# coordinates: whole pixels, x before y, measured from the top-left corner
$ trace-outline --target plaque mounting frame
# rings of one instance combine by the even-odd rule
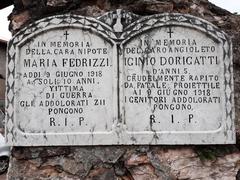
[[[14,146],[40,146],[63,145],[90,145],[139,144],[229,144],[235,143],[235,132],[234,121],[235,117],[234,106],[232,50],[232,44],[227,35],[218,28],[205,20],[190,15],[186,15],[175,13],[168,13],[142,17],[123,10],[117,10],[105,14],[97,19],[69,14],[47,17],[37,21],[20,30],[8,43],[6,87],[6,138],[9,145]],[[114,119],[118,119],[113,122],[113,131],[109,133],[95,134],[91,132],[87,134],[76,133],[70,134],[32,133],[32,134],[20,132],[16,125],[15,112],[15,105],[14,98],[15,94],[16,66],[16,61],[19,61],[18,56],[18,48],[22,43],[47,30],[62,27],[76,27],[81,29],[94,31],[113,44],[115,50],[113,50],[117,57],[112,60],[117,62],[116,78],[121,76],[122,68],[119,63],[120,60],[118,55],[119,49],[132,38],[150,29],[167,26],[176,26],[187,27],[207,34],[217,41],[222,45],[224,70],[224,86],[225,94],[224,98],[225,110],[223,120],[221,126],[217,131],[207,132],[168,132],[160,133],[152,132],[144,134],[138,133],[127,133],[124,123],[124,105],[121,101],[122,95],[120,83],[114,88],[117,93],[117,98],[120,104],[117,106],[118,102],[114,102],[118,110],[114,114]],[[171,135],[171,140],[168,139]]]

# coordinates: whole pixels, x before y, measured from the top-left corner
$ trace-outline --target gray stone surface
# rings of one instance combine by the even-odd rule
[[[204,146],[192,148],[193,147],[174,147],[168,146],[164,147],[158,146],[101,146],[97,147],[57,147],[39,148],[33,147],[29,148],[23,147],[14,148],[12,152],[11,166],[8,175],[9,179],[15,179],[20,177],[23,179],[29,179],[37,177],[39,179],[102,179],[141,180],[152,179],[156,180],[163,179],[163,180],[170,179],[220,179],[235,179],[239,167],[239,163],[240,156],[237,149],[232,146],[212,146],[204,147]]]
[[[1,79],[5,78],[6,72],[6,54],[7,46],[7,42],[0,40],[0,73]]]

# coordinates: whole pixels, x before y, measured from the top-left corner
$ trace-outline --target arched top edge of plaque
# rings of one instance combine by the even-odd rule
[[[111,28],[106,24],[94,18],[90,17],[86,17],[77,15],[69,14],[64,14],[62,15],[50,16],[39,20],[30,24],[22,29],[12,37],[12,38],[8,43],[8,50],[12,50],[10,49],[12,45],[17,45],[24,44],[27,40],[40,34],[44,32],[56,29],[63,28],[77,28],[81,29],[85,31],[92,31],[96,34],[101,36],[112,44],[114,44],[113,38],[114,40],[116,37]]]
[[[98,33],[102,34],[107,37],[110,41],[115,40],[124,40],[128,39],[137,34],[136,31],[140,31],[141,32],[148,29],[155,28],[161,26],[178,25],[190,27],[197,29],[206,33],[218,39],[222,39],[224,41],[228,41],[229,44],[231,44],[231,40],[226,33],[213,24],[201,18],[193,16],[188,14],[172,13],[168,13],[156,14],[148,16],[140,16],[127,11],[120,9],[116,9],[118,10],[108,12],[101,16],[97,18],[83,16],[71,14],[67,14],[51,16],[44,18],[30,24],[22,29],[17,33],[13,37],[9,42],[9,44],[21,41],[24,37],[28,36],[36,31],[41,32],[43,28],[58,27],[62,26],[69,27],[79,26],[80,27],[85,27],[86,29],[97,30]]]
[[[56,30],[63,30],[64,32],[64,34],[63,34],[65,37],[69,35],[68,32],[69,29],[73,30],[75,29],[80,30],[84,32],[90,32],[95,35],[100,37],[105,41],[111,44],[112,46],[115,42],[112,39],[108,38],[108,36],[107,35],[100,32],[98,30],[91,27],[85,27],[81,25],[63,25],[59,26],[53,26],[47,27],[43,30],[45,31],[40,30],[33,32],[35,33],[30,34],[22,39],[22,40],[17,42],[16,44],[18,47],[22,47],[23,46],[27,43],[33,41],[31,40],[38,36],[44,33]],[[68,40],[64,40],[62,41],[66,41]]]
[[[122,32],[121,37],[119,37],[119,39],[130,38],[129,35],[133,34],[137,31],[142,31],[142,28],[149,29],[154,28],[159,26],[175,25],[179,25],[186,26],[198,29],[213,36],[213,37],[221,39],[231,42],[231,41],[227,34],[219,28],[213,24],[204,19],[191,15],[187,14],[175,13],[165,13],[157,14],[146,16],[141,16],[122,9],[117,9],[117,10],[109,12],[99,17],[98,19],[102,21],[112,28],[114,32]]]
[[[199,31],[208,35],[217,42],[223,44],[227,43],[229,49],[231,46],[231,40],[227,34],[216,26],[209,22],[203,19],[191,15],[176,13],[164,13],[162,14],[157,14],[149,16],[145,16],[130,24],[124,29],[120,39],[124,39],[123,40],[122,44],[126,43],[132,38],[149,30],[161,27],[174,26],[178,26],[190,28]]]

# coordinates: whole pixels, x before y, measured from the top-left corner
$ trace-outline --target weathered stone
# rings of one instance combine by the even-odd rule
[[[146,155],[142,154],[132,154],[127,160],[125,164],[127,166],[138,166],[138,165],[150,163],[150,162],[147,155],[145,154]]]
[[[106,180],[108,179],[111,180],[109,179],[113,180],[117,180],[117,178],[115,174],[113,169],[112,168],[110,169],[100,167],[98,168],[97,168],[91,171],[90,172],[86,178],[84,179],[89,180]]]
[[[240,51],[238,47],[238,44],[240,37],[239,33],[233,29],[239,29],[240,16],[236,15],[232,15],[227,11],[217,7],[204,0],[200,1],[175,1],[174,4],[184,4],[189,3],[189,8],[192,9],[189,13],[203,18],[215,24],[226,31],[230,35],[233,37],[233,50],[234,54],[233,59],[235,64],[239,64]],[[83,15],[92,16],[97,16],[101,15],[105,12],[114,8],[120,8],[127,9],[136,13],[143,14],[149,14],[144,9],[149,5],[150,1],[137,1],[133,3],[132,1],[126,1],[119,3],[113,1],[109,1],[105,0],[106,1],[98,1],[96,6],[94,2],[76,1],[69,3],[72,5],[76,5],[75,9],[69,9],[69,11],[75,13]],[[18,21],[14,20],[24,12],[22,10],[13,14],[10,19],[12,19],[11,24],[11,29],[15,30],[29,21],[24,20],[28,18],[30,22],[34,19],[31,18],[38,19],[42,17],[44,12],[44,8],[37,8],[40,10],[35,11],[31,11],[31,17],[32,18],[28,17],[21,21],[21,23],[15,23]],[[181,10],[185,11],[185,6],[181,5],[182,6],[175,7],[175,12],[180,12]],[[48,15],[54,14],[58,10],[54,10],[54,6],[53,9],[49,8],[48,10]],[[34,10],[34,6],[43,6],[43,4],[38,2],[38,3],[33,2],[32,5]],[[162,1],[160,2],[167,4],[170,2]],[[235,102],[236,106],[240,106],[238,102]],[[135,11],[134,9],[138,8],[139,6],[139,10]],[[235,119],[238,120],[238,114]],[[237,125],[237,132],[239,128]],[[39,11],[43,11],[40,14]],[[218,20],[221,18],[223,20]],[[235,83],[238,81],[236,79]],[[236,68],[233,69],[236,71]],[[152,3],[156,3],[155,1]]]
[[[173,9],[173,4],[170,2],[164,2],[154,1],[150,1],[150,2],[146,4],[142,4],[147,8],[143,11],[145,11],[151,14],[154,13],[162,13],[171,12]]]
[[[127,169],[125,166],[124,162],[123,161],[119,161],[113,165],[115,174],[118,176],[124,177],[125,176],[128,174],[128,170]]]
[[[0,79],[4,81],[4,80],[6,77],[6,54],[7,42],[3,40],[0,40]],[[3,100],[5,99],[5,96],[3,96],[5,91],[3,87],[4,87],[4,83],[3,85],[1,81],[1,85],[0,87],[2,88],[1,91],[0,99]]]
[[[4,87],[5,85],[5,79],[2,78],[4,77],[0,78],[0,88],[1,86],[0,93],[0,99],[1,103],[0,101],[1,104],[0,105],[3,110],[3,102],[5,98],[4,99],[5,95],[5,89],[1,87]]]
[[[22,25],[23,25],[30,19],[30,15],[29,11],[26,10],[20,13],[21,14],[12,15],[11,20],[11,29],[14,31],[16,31],[22,27]]]
[[[223,175],[223,179],[228,177],[230,179],[234,179],[236,174],[239,167],[240,154],[239,153],[235,153],[228,155],[223,156],[225,157],[218,157],[215,161],[211,160],[206,160],[203,162],[199,159],[198,155],[191,149],[190,148],[188,149],[183,148],[179,149],[164,151],[158,151],[158,155],[162,162],[162,163],[167,164],[171,168],[170,172],[171,172],[179,179],[199,179],[197,178],[213,179],[215,178],[220,179]]]
[[[169,180],[167,179],[173,179],[174,176],[171,174],[170,167],[161,162],[161,158],[160,160],[159,157],[156,152],[152,151],[153,152],[149,152],[148,155],[150,161],[152,166],[155,168],[155,174],[156,174],[163,179]]]
[[[63,6],[67,4],[68,2],[68,0],[48,0],[47,2],[47,6],[54,6],[52,7],[57,6]]]
[[[16,159],[12,159],[13,163],[14,162],[11,167],[12,168],[18,169],[21,168],[22,170],[18,172],[14,171],[9,172],[8,177],[9,175],[9,179],[16,179],[21,177],[23,179],[27,179],[36,177],[41,178],[47,178],[54,177],[58,176],[59,173],[58,172],[55,168],[50,166],[47,167],[41,166],[38,165],[40,164],[35,162],[37,161],[21,161],[21,163],[17,163]]]
[[[73,10],[73,13],[76,14],[80,15],[85,14],[88,16],[98,17],[99,16],[103,14],[104,12],[105,11],[101,9],[97,6],[86,6],[86,7],[75,9],[77,10]]]
[[[95,20],[89,17],[62,15],[45,18],[23,29],[9,42],[8,65],[7,100],[7,107],[6,124],[6,138],[9,145],[19,146],[76,145],[86,145],[141,144],[223,144],[235,142],[235,135],[233,105],[233,86],[232,55],[230,39],[220,30],[203,20],[192,16],[181,14],[160,14],[142,17],[122,10],[117,10],[106,14]],[[114,44],[118,42],[117,51],[125,52],[119,65],[121,69],[117,70],[116,58],[122,58],[116,52],[110,41]],[[71,57],[78,54],[83,56],[79,59]],[[133,23],[127,19],[138,19],[137,23]],[[12,102],[12,92],[14,93],[19,88]],[[107,31],[109,24],[114,30]],[[65,47],[65,43],[68,48],[63,51],[60,47]],[[134,33],[127,29],[131,25]],[[121,126],[126,126],[128,130],[124,130]],[[101,34],[105,34],[105,38],[101,38]],[[135,132],[143,132],[135,136]],[[124,123],[120,123],[120,116]],[[40,54],[42,59],[37,60]],[[86,98],[81,101],[77,98]],[[188,38],[186,34],[192,34]],[[65,79],[61,82],[60,77]],[[82,91],[77,93],[72,91]],[[70,22],[72,26],[68,27]],[[15,116],[11,116],[13,112]]]
[[[235,84],[235,95],[234,93],[235,101],[235,109],[236,119],[235,123],[237,128],[236,129],[237,134],[237,138],[240,139],[240,127],[239,129],[240,125],[240,71],[239,66],[240,68],[239,64],[237,64],[234,66],[238,68],[235,68],[234,72],[235,76],[234,80]]]
[[[156,173],[154,167],[149,160],[147,154],[151,154],[154,150],[154,157],[158,157],[160,163],[165,167],[171,169],[169,173],[174,175],[176,179],[205,179],[209,180],[214,179],[240,179],[239,167],[240,155],[239,150],[235,152],[227,152],[218,157],[217,156],[212,159],[200,159],[198,151],[195,151],[196,147],[192,146],[163,147],[157,146],[138,151],[136,149],[141,147],[127,146],[129,147],[118,147],[125,150],[123,155],[119,160],[118,158],[121,153],[117,155],[111,155],[111,161],[103,157],[108,154],[104,151],[111,152],[111,147],[109,149],[101,148],[94,150],[90,147],[65,147],[66,153],[62,153],[57,149],[50,148],[52,153],[43,152],[43,148],[22,148],[22,150],[13,147],[13,154],[11,160],[11,164],[8,175],[10,179],[79,179],[88,175],[88,179],[94,179],[106,178],[111,179],[116,178],[116,174],[121,179],[125,180],[142,179],[160,179]],[[15,2],[15,15],[10,16],[11,22],[11,30],[15,33],[29,22],[47,16],[54,15],[57,13],[67,12],[91,16],[98,16],[104,14],[104,12],[118,8],[127,9],[136,13],[146,15],[150,13],[158,12],[162,9],[155,8],[149,1],[135,1],[131,0],[123,1],[110,1],[106,0],[97,4],[96,1],[89,1],[85,4],[78,1],[71,1],[67,6],[63,5],[61,10],[54,6],[50,6],[46,9],[38,0],[31,4],[32,9],[39,9],[30,12],[30,14],[25,12],[26,16],[22,15],[26,7],[26,1],[24,2],[25,7],[20,3]],[[173,12],[186,12],[210,21],[229,34],[232,38],[234,56],[233,54],[234,65],[236,122],[238,137],[240,137],[240,60],[240,46],[239,48],[240,36],[239,30],[240,26],[240,16],[231,14],[228,12],[211,4],[206,0],[173,0]],[[112,168],[106,168],[100,167],[104,164],[108,164],[109,162],[114,162],[121,165],[115,165],[115,170]],[[171,9],[171,2],[162,0],[158,2],[166,4],[165,9]],[[56,160],[58,154],[65,163],[62,168],[61,160]],[[70,162],[80,168],[68,168]],[[40,154],[44,154],[42,158],[38,158]],[[59,5],[62,0],[54,3]],[[114,147],[112,151],[117,151]],[[127,162],[125,165],[121,161]],[[52,162],[52,166],[48,163]],[[56,161],[54,166],[53,161]],[[150,5],[153,9],[151,11]]]
[[[149,164],[144,164],[142,165],[136,166],[130,169],[129,168],[129,172],[131,172],[131,174],[134,180],[170,180],[168,179],[164,179],[163,177],[159,177],[155,174],[155,170],[153,166]]]
[[[240,170],[239,170],[236,176],[236,180],[240,180]]]
[[[25,8],[28,8],[32,5],[33,1],[34,0],[22,0],[22,3]]]
[[[132,3],[127,6],[122,5],[120,6],[122,9],[126,9],[133,12],[137,14],[152,14],[157,13],[170,12],[173,8],[173,4],[170,2],[165,2],[153,1],[149,1],[139,0],[141,1],[136,1],[134,4]]]
[[[116,147],[112,147],[110,148],[106,147],[105,146],[104,151],[102,151],[103,147],[98,147],[94,148],[94,153],[96,157],[100,158],[100,160],[104,163],[108,163],[113,164],[117,162],[123,155],[125,151],[124,148],[122,148],[118,146]]]
[[[55,167],[57,167],[62,171],[66,172],[70,174],[81,176],[85,171],[83,165],[83,164],[77,162],[76,160],[68,158],[65,156],[61,156],[57,157],[49,158],[44,164],[44,166],[48,166],[49,165]]]
[[[96,178],[102,178],[118,176],[124,179],[132,179],[130,178],[139,179],[164,179],[195,179],[202,178],[211,179],[223,177],[224,178],[229,177],[229,179],[234,179],[240,166],[240,153],[236,152],[228,155],[222,155],[213,160],[205,159],[203,162],[198,156],[198,155],[191,147],[187,148],[182,147],[178,148],[166,148],[155,147],[148,151],[148,155],[139,154],[131,148],[126,149],[126,154],[130,154],[132,156],[125,156],[120,159],[112,166],[114,170],[100,159],[96,158],[94,154],[96,150],[92,151],[91,148],[77,148],[76,146],[68,156],[59,156],[33,159],[29,160],[27,159],[23,160],[13,158],[11,164],[12,166],[9,172],[9,177],[34,177],[32,176],[45,178],[48,176],[62,178],[60,177],[82,178],[86,177],[90,179]],[[105,151],[104,146],[102,149],[98,149],[98,151]],[[125,164],[120,162],[125,159]],[[30,173],[34,170],[34,174]],[[115,151],[113,147],[112,152]],[[76,154],[73,157],[72,154]]]
[[[66,147],[51,147],[47,148],[37,147],[33,147],[30,149],[28,148],[18,147],[13,149],[12,153],[16,159],[34,159],[40,157],[38,158],[43,158],[56,156],[69,154],[70,153],[70,149]]]

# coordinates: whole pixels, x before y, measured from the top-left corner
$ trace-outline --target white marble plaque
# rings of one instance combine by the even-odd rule
[[[235,142],[233,94],[232,60],[231,43],[227,36],[211,24],[201,19],[186,15],[176,14],[164,14],[142,17],[124,11],[118,10],[102,16],[97,19],[68,15],[63,15],[51,17],[40,20],[19,32],[9,43],[8,51],[7,98],[6,102],[7,116],[7,126],[6,130],[7,140],[10,145],[30,146],[35,145],[94,145],[117,144],[226,144]]]
[[[9,100],[14,99],[7,107],[9,114],[12,115],[15,134],[8,134],[8,141],[16,145],[39,145],[80,144],[96,144],[106,140],[111,142],[111,135],[113,131],[113,126],[117,118],[117,92],[116,88],[117,84],[116,74],[117,62],[115,53],[116,49],[116,45],[108,37],[96,28],[109,28],[103,27],[95,19],[89,19],[90,26],[86,25],[88,21],[80,17],[61,16],[38,21],[36,27],[47,26],[42,29],[36,30],[32,28],[24,31],[32,31],[28,35],[24,34],[15,36],[14,40],[22,38],[14,47],[14,53],[12,61],[10,63],[13,73],[9,72],[8,84],[14,83],[9,91]],[[95,136],[96,142],[91,138]],[[12,113],[9,108],[13,108]],[[95,22],[96,27],[93,26]]]

